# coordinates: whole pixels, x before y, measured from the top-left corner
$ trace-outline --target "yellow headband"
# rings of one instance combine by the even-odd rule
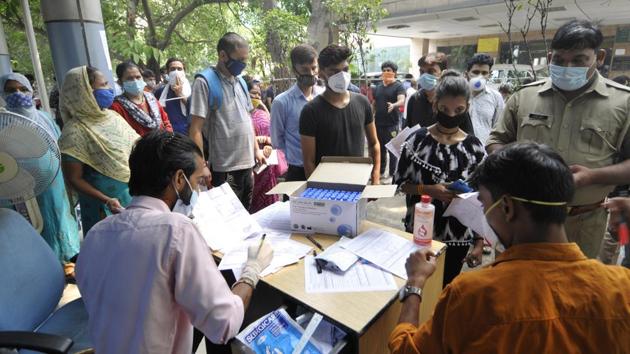
[[[548,206],[562,206],[567,205],[567,202],[550,202],[542,201],[530,200],[522,198],[511,196],[510,197],[510,198],[518,201],[539,205]]]

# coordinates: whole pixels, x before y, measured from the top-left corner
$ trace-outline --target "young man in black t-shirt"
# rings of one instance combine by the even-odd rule
[[[326,88],[324,92],[305,105],[300,116],[300,131],[305,175],[309,177],[323,156],[363,156],[365,139],[367,138],[369,155],[372,159],[374,165],[371,176],[372,184],[378,184],[380,180],[380,149],[371,108],[367,98],[359,94],[349,92],[350,76],[348,59],[351,55],[350,49],[344,46],[330,45],[321,51],[318,58],[319,68],[319,75],[326,83]]]
[[[385,146],[390,140],[396,136],[399,130],[400,117],[399,112],[399,108],[405,104],[406,91],[402,83],[396,80],[396,75],[398,67],[396,64],[390,61],[386,61],[381,65],[382,73],[381,77],[382,83],[377,86],[374,92],[373,110],[375,114],[375,121],[378,139],[380,143],[380,151],[381,163],[380,174],[384,176],[388,152]],[[389,174],[393,177],[397,162],[396,156],[389,152]]]

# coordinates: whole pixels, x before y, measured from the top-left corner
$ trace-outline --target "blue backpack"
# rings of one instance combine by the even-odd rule
[[[221,79],[218,75],[219,75],[214,67],[209,67],[200,72],[195,75],[195,78],[200,77],[204,78],[208,85],[209,90],[208,101],[210,109],[214,110],[218,110],[222,106],[223,98],[222,90]],[[246,84],[243,78],[239,76],[237,78],[241,86],[247,97],[249,94]]]

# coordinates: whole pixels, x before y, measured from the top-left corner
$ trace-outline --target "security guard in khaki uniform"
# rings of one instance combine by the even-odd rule
[[[565,225],[568,239],[577,243],[588,257],[593,258],[597,256],[606,229],[607,215],[601,204],[607,195],[618,185],[626,184],[630,179],[630,88],[616,83],[601,76],[595,68],[604,63],[606,51],[599,48],[603,39],[601,32],[590,22],[574,20],[563,25],[556,33],[552,42],[552,51],[549,55],[549,69],[551,78],[529,84],[513,95],[507,103],[503,115],[492,132],[487,142],[487,151],[492,152],[511,142],[528,140],[549,145],[557,151],[571,167],[576,185],[576,192],[571,205],[570,216]]]

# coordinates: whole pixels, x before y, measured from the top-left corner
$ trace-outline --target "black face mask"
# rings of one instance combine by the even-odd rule
[[[317,83],[317,80],[316,76],[312,75],[304,75],[298,74],[297,79],[298,84],[308,87],[313,86]]]
[[[468,111],[463,113],[452,117],[447,115],[442,112],[438,111],[436,115],[436,120],[439,124],[445,128],[449,129],[461,126],[463,122],[467,119],[468,115]]]

